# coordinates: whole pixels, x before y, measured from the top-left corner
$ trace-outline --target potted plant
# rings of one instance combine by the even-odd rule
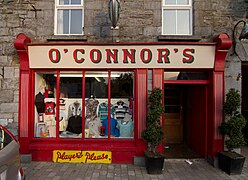
[[[229,91],[226,95],[226,100],[224,104],[224,108],[225,122],[222,123],[219,127],[221,134],[226,135],[225,140],[225,144],[228,151],[224,151],[219,153],[218,155],[219,161],[219,168],[221,169],[230,175],[235,174],[241,174],[243,168],[244,160],[245,162],[245,157],[238,153],[234,151],[234,150],[239,148],[245,145],[245,140],[242,131],[246,124],[246,120],[241,114],[239,109],[241,104],[239,91],[232,88]]]
[[[149,96],[148,101],[148,113],[146,119],[146,129],[142,132],[142,136],[143,138],[147,143],[147,149],[144,154],[145,154],[145,161],[146,167],[148,174],[161,174],[162,172],[164,162],[164,158],[163,154],[159,151],[157,150],[157,146],[162,142],[163,134],[161,123],[161,117],[164,111],[164,108],[162,104],[162,90],[159,88],[154,88]]]

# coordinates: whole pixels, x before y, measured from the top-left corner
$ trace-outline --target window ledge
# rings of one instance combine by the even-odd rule
[[[47,41],[87,41],[87,36],[83,35],[55,35],[53,36],[49,36],[47,39]]]
[[[156,38],[158,38],[158,41],[182,41],[180,42],[185,41],[183,42],[187,41],[190,42],[194,41],[192,42],[197,42],[201,40],[202,38],[199,36],[180,36],[164,35],[160,35]]]

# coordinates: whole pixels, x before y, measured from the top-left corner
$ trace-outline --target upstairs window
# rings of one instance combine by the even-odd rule
[[[165,35],[192,35],[192,0],[163,0],[162,11],[162,34]]]
[[[83,0],[55,0],[55,35],[82,35],[83,33],[84,19],[84,11]]]

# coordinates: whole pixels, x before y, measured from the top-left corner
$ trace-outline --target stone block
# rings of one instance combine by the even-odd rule
[[[1,90],[0,97],[0,102],[12,102],[14,98],[14,95],[12,90]]]
[[[2,103],[0,106],[0,112],[3,113],[1,112],[6,113],[14,113],[18,112],[18,103]]]
[[[14,78],[15,68],[13,67],[4,67],[4,78]]]

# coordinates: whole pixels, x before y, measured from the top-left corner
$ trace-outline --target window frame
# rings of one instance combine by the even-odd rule
[[[75,35],[84,35],[84,0],[80,0],[81,2],[81,4],[79,5],[60,5],[59,2],[61,0],[55,0],[55,9],[54,14],[55,12],[54,19],[54,35],[68,35],[66,36]],[[62,33],[58,33],[58,11],[60,10],[82,10],[82,33],[80,34],[71,34],[71,33],[66,34]],[[69,28],[70,29],[70,25]],[[70,32],[70,30],[68,31]]]
[[[189,1],[188,5],[175,5],[177,4],[171,5],[166,5],[165,2],[167,0],[162,0],[162,35],[173,35],[171,36],[184,35],[189,36],[193,35],[193,4],[192,0],[187,0]],[[164,10],[189,10],[190,14],[189,12],[189,32],[191,33],[187,34],[183,34],[177,33],[178,29],[177,26],[177,22],[176,23],[176,33],[174,34],[175,33],[171,33],[169,34],[164,32],[164,26],[165,26],[163,22],[164,22]],[[177,18],[176,20],[177,21]]]

